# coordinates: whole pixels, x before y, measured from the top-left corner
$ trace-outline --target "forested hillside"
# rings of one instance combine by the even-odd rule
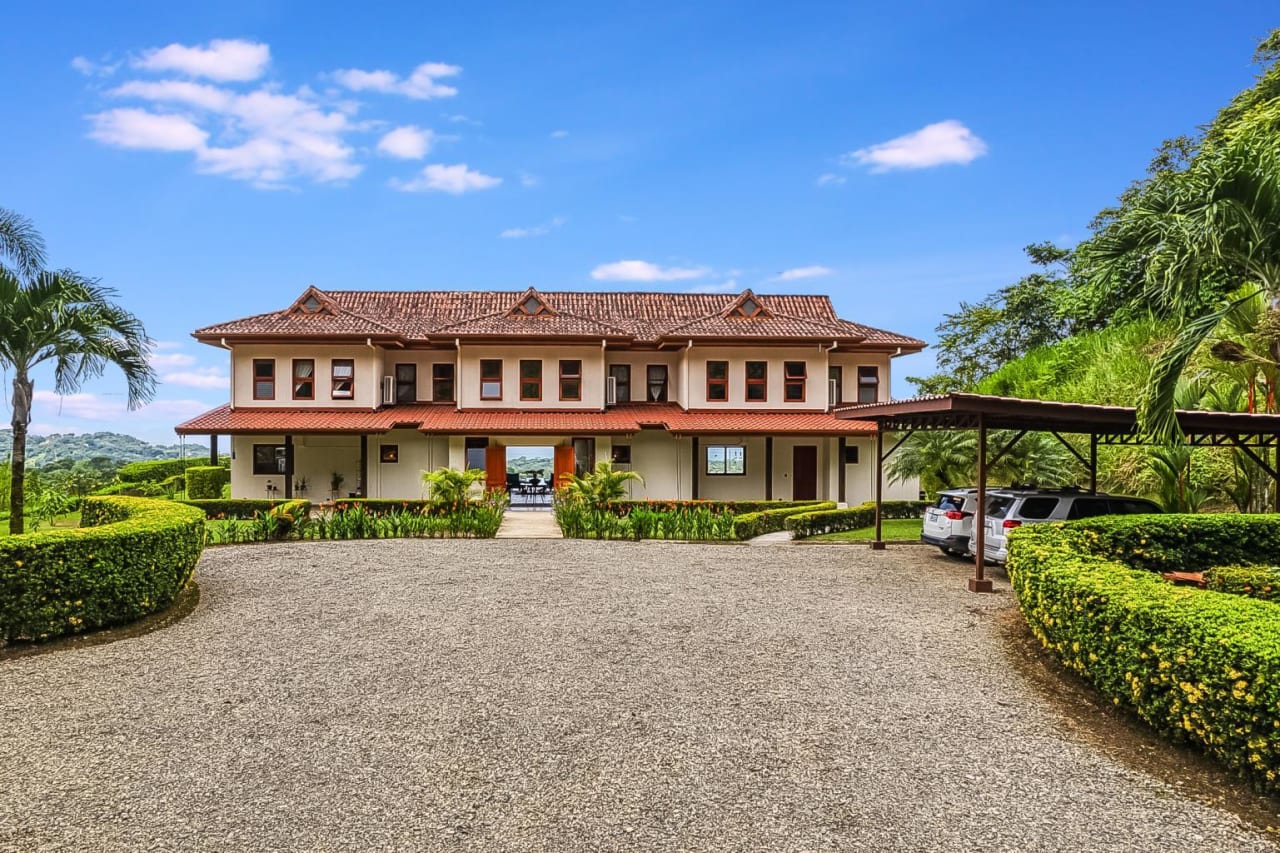
[[[111,432],[98,432],[89,434],[55,434],[46,436],[30,435],[27,440],[27,463],[36,468],[60,460],[87,460],[97,458],[106,458],[119,463],[180,457],[181,445],[157,445],[128,435]],[[4,428],[0,433],[0,459],[8,458],[11,452],[12,431]],[[209,454],[207,446],[189,443],[186,448],[188,458]]]

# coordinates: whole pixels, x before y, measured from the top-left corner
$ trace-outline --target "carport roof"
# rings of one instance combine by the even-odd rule
[[[836,418],[875,422],[881,430],[948,429],[976,429],[980,422],[988,428],[1097,435],[1118,443],[1138,443],[1141,439],[1135,407],[1128,407],[1047,401],[954,392],[948,395],[920,397],[888,402],[864,404],[840,408],[835,411]],[[1221,439],[1280,436],[1280,415],[1192,410],[1178,410],[1177,419],[1190,443],[1216,444]]]

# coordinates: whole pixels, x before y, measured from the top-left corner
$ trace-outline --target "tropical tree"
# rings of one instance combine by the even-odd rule
[[[433,503],[454,507],[461,506],[469,500],[472,488],[476,484],[484,481],[486,477],[485,471],[481,469],[458,470],[447,467],[442,467],[433,471],[422,471],[421,476],[423,484],[429,488],[429,498]]]
[[[597,508],[603,508],[609,503],[623,499],[627,494],[625,484],[631,481],[638,481],[643,484],[643,477],[635,471],[623,471],[615,470],[610,461],[599,461],[593,470],[582,476],[572,475],[564,490],[568,498],[580,500],[587,505]]]
[[[12,372],[12,483],[10,497],[10,532],[17,535],[24,531],[24,499],[26,439],[34,394],[34,369],[48,363],[53,369],[55,391],[63,395],[80,390],[85,380],[99,377],[110,364],[120,369],[126,379],[128,408],[133,409],[152,399],[157,377],[148,361],[152,344],[138,318],[113,302],[116,292],[73,271],[39,271],[25,281],[8,268],[0,270],[0,367]]]
[[[977,434],[971,431],[925,430],[912,434],[889,456],[886,471],[892,483],[918,478],[923,489],[930,494],[935,494],[938,490],[973,485],[977,453]]]
[[[0,269],[7,269],[20,277],[28,279],[33,277],[43,268],[45,261],[45,247],[43,239],[30,219],[4,208],[0,208]],[[11,269],[5,262],[12,263]]]

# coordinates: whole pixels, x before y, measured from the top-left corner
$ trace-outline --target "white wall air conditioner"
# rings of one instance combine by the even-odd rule
[[[828,396],[829,402],[829,407],[833,408],[841,404],[841,402],[838,398],[838,384],[836,379],[828,379],[829,392]]]
[[[606,377],[605,400],[605,406],[612,406],[617,404],[617,378],[613,376]]]
[[[387,405],[395,404],[395,380],[393,376],[387,375],[382,378],[382,404]]]

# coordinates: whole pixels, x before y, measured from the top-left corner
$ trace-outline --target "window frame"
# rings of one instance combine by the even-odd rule
[[[503,359],[479,359],[479,398],[483,401],[501,401],[503,397],[503,380],[504,366]],[[486,378],[485,366],[497,364],[497,372],[496,379],[492,377]],[[486,382],[491,383],[497,381],[497,395],[485,394]]]
[[[857,370],[857,403],[872,403],[879,401],[880,379],[880,367],[876,365],[858,365]],[[869,399],[864,399],[863,390],[870,390],[872,395]],[[870,371],[870,379],[865,378],[864,371]]]
[[[431,402],[445,402],[452,403],[456,402],[456,365],[451,362],[433,362],[431,366]],[[446,398],[439,393],[440,384],[447,382],[449,387],[449,393]],[[448,375],[446,379],[437,375],[438,368],[446,368]]]
[[[355,358],[346,358],[340,359],[336,358],[331,360],[331,399],[338,400],[355,400]],[[351,372],[350,377],[345,380],[337,374],[338,367],[350,365]],[[350,387],[346,392],[340,393],[337,389],[338,382],[347,381]]]
[[[519,359],[519,401],[541,401],[543,396],[543,359]],[[526,376],[526,366],[536,365],[536,376]],[[533,394],[526,394],[526,385],[535,389]]]
[[[631,402],[631,364],[611,364],[608,368],[608,376],[615,379],[615,400],[617,404],[625,404]],[[625,380],[619,381],[615,371],[625,374]],[[626,388],[625,398],[620,389]]]
[[[253,476],[286,476],[288,472],[278,468],[282,464],[287,470],[287,449],[285,444],[272,444],[268,443],[260,444],[254,443],[252,447],[252,454],[251,459]],[[272,470],[262,470],[259,463],[259,449],[271,448],[272,454]]]
[[[379,460],[380,464],[396,464],[399,462],[398,451],[398,444],[386,444],[380,445],[379,452]]]
[[[417,363],[398,363],[394,365],[393,373],[395,388],[395,403],[400,404],[409,404],[417,402]],[[409,368],[412,375],[412,380],[401,380],[401,368]],[[409,399],[401,399],[401,389],[406,386],[410,387],[412,393]]]
[[[708,403],[724,403],[729,401],[729,362],[725,360],[706,360],[705,365],[705,377],[706,381],[705,398]],[[722,376],[713,378],[712,373],[713,365],[718,370],[722,370]],[[719,397],[712,397],[712,387],[718,388],[723,395]]]
[[[616,465],[619,464],[628,465],[632,464],[632,448],[630,444],[621,444],[615,443],[611,445],[611,463]]]
[[[806,361],[783,361],[783,402],[806,402],[808,378]],[[788,368],[793,365],[800,365],[801,373],[797,376],[790,373]],[[791,395],[791,387],[798,387],[800,392],[798,397]]]
[[[718,445],[706,445],[703,453],[704,459],[703,470],[704,476],[727,476],[731,477],[746,476],[747,472],[745,445],[716,444]],[[714,450],[724,451],[723,466],[724,470],[718,471],[711,470],[711,453]],[[735,450],[741,458],[741,471],[729,471],[730,450]]]
[[[559,401],[581,401],[583,387],[583,359],[560,359],[559,364]],[[565,393],[566,382],[577,382],[577,394],[572,396]],[[577,363],[577,373],[566,373],[566,365]]]
[[[835,364],[828,365],[828,387],[833,380],[836,386],[834,398],[828,402],[831,406],[836,406],[843,404],[844,400],[843,369],[843,365]]]
[[[670,395],[669,389],[670,379],[670,375],[669,366],[665,364],[646,364],[646,384],[645,401],[651,403],[668,402]],[[652,377],[652,373],[655,369],[662,370],[661,389],[660,399],[652,399],[651,389],[655,383]]]
[[[315,373],[316,367],[314,358],[294,358],[291,362],[291,373],[292,377],[291,388],[292,400],[314,401],[316,396],[315,391],[316,380]],[[298,394],[298,386],[300,381],[309,382],[311,392],[307,395]],[[299,377],[299,365],[310,364],[310,377]]]
[[[745,403],[768,403],[768,361],[752,360],[745,362],[744,370],[745,388]],[[752,378],[751,373],[752,365],[759,365],[763,367],[763,376]],[[757,387],[762,389],[762,395],[757,400],[751,396],[752,389]]]
[[[487,449],[489,445],[489,437],[465,436],[464,441],[464,470],[487,470]],[[479,451],[480,464],[476,466],[471,465],[471,456],[474,451]]]
[[[256,358],[252,360],[252,388],[254,400],[274,400],[276,396],[276,359]],[[270,395],[264,395],[259,393],[259,382],[270,382]],[[258,370],[259,365],[269,365],[271,374],[267,378],[260,377]]]

